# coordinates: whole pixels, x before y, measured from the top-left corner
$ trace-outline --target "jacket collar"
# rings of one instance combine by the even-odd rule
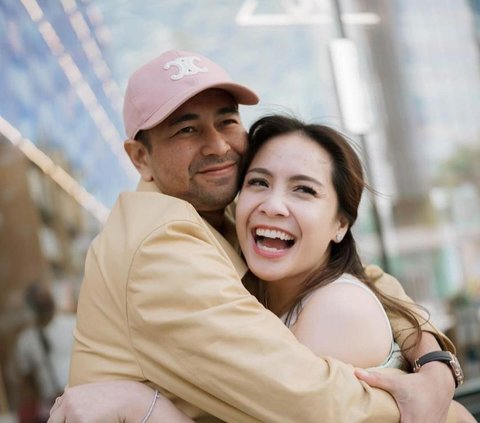
[[[154,182],[153,181],[147,182],[142,179],[140,179],[139,183],[138,183],[136,191],[145,192],[160,192],[158,188]]]
[[[226,211],[225,222],[225,235],[223,235],[219,232],[204,219],[203,220],[206,224],[218,242],[227,254],[241,279],[245,275],[247,268],[244,262],[238,252],[237,240],[235,235],[234,222],[230,214]],[[160,193],[160,191],[154,182],[147,182],[142,179],[141,178],[137,186],[137,191],[144,192],[155,192]]]

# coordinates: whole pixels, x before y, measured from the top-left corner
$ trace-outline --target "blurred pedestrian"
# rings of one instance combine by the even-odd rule
[[[53,296],[49,289],[43,284],[39,282],[34,282],[27,289],[25,295],[25,303],[32,317],[31,322],[19,335],[16,343],[14,360],[17,373],[17,381],[19,394],[17,408],[19,423],[41,423],[47,421],[49,409],[52,405],[57,395],[61,394],[64,387],[59,381],[55,369],[55,363],[52,357],[54,338],[48,329],[52,322],[55,315],[55,304]]]

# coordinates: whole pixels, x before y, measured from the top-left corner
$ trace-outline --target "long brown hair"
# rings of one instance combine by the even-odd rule
[[[251,126],[248,136],[248,145],[239,175],[241,184],[253,159],[258,152],[268,141],[277,136],[295,132],[303,135],[315,142],[330,154],[332,161],[332,183],[338,199],[338,214],[348,222],[348,230],[340,243],[330,242],[329,257],[325,266],[315,270],[306,278],[298,294],[285,307],[282,313],[287,312],[287,323],[291,318],[294,312],[300,312],[302,305],[302,300],[313,291],[334,281],[346,273],[353,275],[368,286],[379,299],[387,313],[397,315],[404,318],[415,328],[416,340],[410,348],[414,347],[419,342],[422,333],[421,326],[429,320],[412,310],[412,305],[382,293],[367,276],[359,256],[351,229],[357,218],[360,201],[364,189],[369,188],[365,181],[362,164],[356,152],[345,136],[334,129],[327,126],[316,124],[307,124],[296,118],[283,115],[270,115],[259,119]],[[263,290],[259,289],[254,294],[265,304]]]

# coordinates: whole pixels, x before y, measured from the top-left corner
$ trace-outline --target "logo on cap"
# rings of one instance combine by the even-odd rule
[[[199,61],[200,59],[194,56],[184,56],[168,62],[162,67],[166,70],[170,69],[172,65],[173,66],[177,67],[177,73],[169,77],[173,80],[177,80],[181,79],[186,76],[194,75],[201,72],[208,72],[208,67],[201,67],[197,66],[194,62],[195,60]]]

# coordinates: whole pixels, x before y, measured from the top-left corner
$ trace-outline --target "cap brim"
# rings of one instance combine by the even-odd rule
[[[242,85],[230,82],[223,83],[218,83],[210,85],[205,85],[197,89],[193,89],[187,93],[183,93],[177,97],[173,98],[150,116],[138,130],[134,136],[141,130],[145,130],[153,128],[162,122],[183,104],[190,99],[201,92],[210,89],[216,88],[224,90],[232,95],[238,104],[249,105],[254,105],[259,102],[259,98],[253,91]]]

